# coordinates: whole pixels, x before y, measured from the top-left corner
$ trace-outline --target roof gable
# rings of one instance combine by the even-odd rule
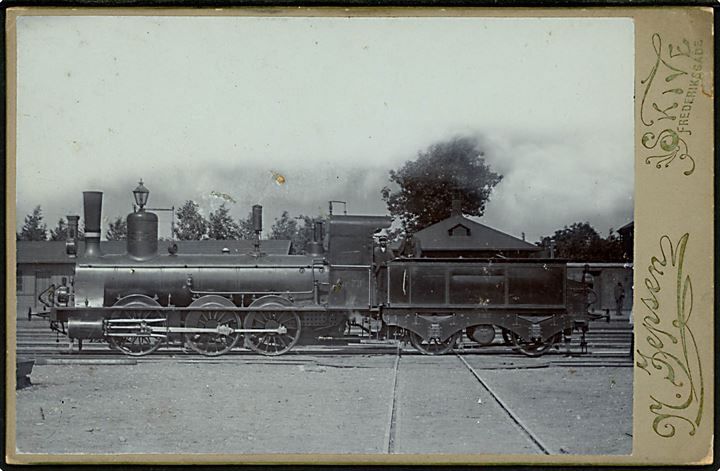
[[[541,248],[515,237],[474,221],[463,216],[455,215],[430,226],[414,234],[414,238],[420,241],[421,250],[494,250],[517,251],[539,251]],[[462,234],[462,228],[467,229],[467,235]]]

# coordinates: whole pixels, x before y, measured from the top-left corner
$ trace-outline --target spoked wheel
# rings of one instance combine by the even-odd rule
[[[518,335],[513,332],[508,332],[515,348],[523,354],[530,357],[539,357],[545,353],[560,340],[561,334],[557,334],[545,341],[539,340],[527,341],[523,339]]]
[[[461,332],[455,333],[442,343],[436,339],[426,340],[422,339],[419,335],[414,332],[410,331],[409,336],[410,342],[413,347],[425,355],[442,355],[452,350],[461,334]]]
[[[299,315],[295,312],[281,311],[260,311],[250,313],[246,316],[244,324],[245,329],[277,329],[283,326],[287,331],[281,334],[272,332],[260,333],[246,333],[246,346],[257,353],[268,356],[280,355],[288,351],[297,343],[301,333],[301,323]],[[285,307],[283,303],[277,302],[261,303],[261,307]]]
[[[229,299],[214,295],[210,295],[199,298],[191,303],[189,307],[218,308],[216,309],[190,312],[185,318],[185,327],[204,328],[215,328],[223,326],[233,329],[240,329],[242,323],[240,317],[236,312],[224,309],[236,307]],[[218,333],[186,333],[185,338],[186,344],[193,350],[205,356],[218,356],[228,352],[237,345],[241,337],[241,333],[222,334]]]
[[[514,345],[513,341],[513,337],[511,331],[508,330],[503,328],[502,331],[502,335],[504,342],[505,345]]]
[[[126,355],[135,356],[142,356],[147,355],[155,351],[166,341],[166,337],[158,334],[153,335],[148,333],[147,335],[119,336],[105,336],[110,347]],[[151,310],[143,310],[142,307],[157,307],[161,305],[158,302],[148,296],[140,295],[132,295],[121,299],[114,304],[115,307],[126,307],[132,309],[127,311],[119,311],[112,314],[110,319],[136,319],[140,320],[153,319],[159,319],[163,317],[162,312]],[[160,327],[164,324],[160,322],[151,322],[146,325],[150,327]],[[137,331],[137,324],[133,324],[132,329],[129,324],[126,332]],[[115,333],[121,333],[123,329],[118,329]]]

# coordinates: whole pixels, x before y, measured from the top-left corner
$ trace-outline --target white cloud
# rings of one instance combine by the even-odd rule
[[[488,159],[505,177],[489,203],[485,222],[515,234],[525,231],[532,238],[578,220],[589,220],[601,230],[622,224],[632,213],[632,133],[633,27],[629,19],[580,19],[364,18],[18,17],[18,74],[17,207],[19,220],[37,204],[42,204],[50,223],[67,213],[80,211],[81,190],[100,189],[106,191],[106,215],[113,217],[130,209],[130,191],[141,176],[152,190],[153,205],[180,205],[186,198],[207,201],[210,190],[232,194],[238,202],[232,211],[241,217],[254,202],[266,205],[268,218],[286,208],[295,213],[314,213],[325,208],[328,198],[348,200],[351,211],[383,212],[378,190],[385,184],[388,170],[399,166],[432,143],[459,133],[481,134],[489,147]],[[288,175],[285,186],[274,184],[270,170]]]

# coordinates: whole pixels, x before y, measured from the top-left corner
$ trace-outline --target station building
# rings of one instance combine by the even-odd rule
[[[486,258],[495,257],[518,258],[526,258],[537,256],[543,249],[518,238],[474,221],[462,215],[458,205],[454,201],[454,206],[450,217],[425,228],[415,233],[413,237],[417,253],[422,257],[436,258],[441,257]]]

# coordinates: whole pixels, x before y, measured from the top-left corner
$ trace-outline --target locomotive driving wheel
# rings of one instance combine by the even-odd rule
[[[268,356],[280,355],[290,350],[298,341],[301,331],[301,323],[299,315],[292,311],[252,311],[245,317],[244,329],[277,329],[284,327],[285,333],[268,332],[258,333],[247,333],[246,338],[246,346],[257,353]],[[265,301],[259,298],[249,307],[285,307],[291,304],[280,298]]]
[[[192,302],[189,307],[213,308],[212,310],[192,311],[185,318],[185,327],[209,328],[227,327],[233,329],[239,329],[242,324],[238,313],[226,309],[235,307],[234,303],[228,299],[217,295],[207,295]],[[241,337],[240,333],[223,334],[219,333],[186,333],[185,338],[186,344],[193,350],[205,356],[218,356],[228,352],[237,345]]]
[[[457,342],[462,332],[459,332],[454,334],[444,341],[440,341],[437,339],[433,339],[425,340],[416,333],[411,331],[409,333],[409,339],[412,346],[423,354],[426,355],[442,355],[452,350]]]
[[[530,341],[523,339],[517,334],[513,332],[509,332],[509,335],[512,341],[514,348],[523,354],[530,357],[539,357],[545,353],[560,340],[561,334],[557,334],[544,341],[540,339],[534,339]]]
[[[133,324],[134,328],[129,326],[125,329],[120,328],[118,333],[126,329],[128,334],[133,333],[133,335],[123,336],[106,336],[106,340],[111,348],[120,352],[126,355],[135,356],[142,356],[147,355],[155,351],[165,342],[166,338],[160,335],[136,335],[137,324]],[[160,305],[156,300],[144,295],[131,295],[121,299],[114,304],[114,307],[123,307],[132,308],[125,311],[118,311],[113,313],[109,319],[136,319],[140,321],[151,319],[160,319],[163,317],[161,312],[153,310],[143,310],[142,307],[159,307]],[[159,327],[163,325],[160,321],[146,324],[149,326]]]

